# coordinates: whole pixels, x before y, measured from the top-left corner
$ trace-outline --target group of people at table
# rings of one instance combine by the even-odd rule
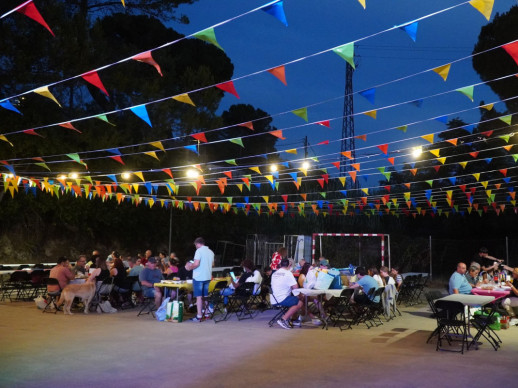
[[[482,287],[490,291],[497,288],[499,284],[505,284],[509,291],[509,296],[502,301],[502,305],[511,317],[515,315],[513,308],[518,306],[518,268],[512,268],[503,264],[503,260],[490,256],[486,248],[481,248],[468,267],[464,262],[458,262],[456,271],[451,276],[449,282],[449,294],[472,294],[474,290]]]
[[[308,263],[301,259],[296,267],[291,259],[286,258],[286,249],[283,247],[273,254],[270,267],[271,271],[271,286],[273,301],[269,300],[272,304],[276,304],[289,308],[277,321],[277,325],[285,329],[302,326],[302,316],[307,314],[311,317],[314,324],[318,325],[322,322],[310,312],[305,310],[304,297],[300,292],[296,297],[292,291],[298,288],[314,289],[319,272],[326,272],[329,267],[329,262],[326,258],[322,257],[312,263]],[[347,286],[356,290],[350,302],[361,304],[373,302],[379,302],[379,296],[374,296],[371,291],[392,284],[397,291],[404,280],[398,272],[398,268],[393,268],[389,271],[388,267],[382,266],[378,272],[377,267],[372,267],[367,270],[363,267],[357,267],[355,271],[357,281]],[[313,302],[321,313],[322,306],[320,300],[314,298]],[[298,280],[294,277],[298,276]]]

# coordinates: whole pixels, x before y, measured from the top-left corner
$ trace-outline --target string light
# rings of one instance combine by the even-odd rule
[[[420,157],[423,152],[422,147],[414,147],[412,150],[412,155],[415,159],[416,158]]]
[[[188,169],[186,173],[186,176],[189,178],[195,179],[199,177],[199,172],[195,169]]]
[[[277,172],[278,170],[278,166],[276,164],[272,164],[270,167],[270,171],[273,172]]]
[[[131,176],[131,174],[127,172],[123,172],[121,175],[122,179],[127,180],[129,180]]]

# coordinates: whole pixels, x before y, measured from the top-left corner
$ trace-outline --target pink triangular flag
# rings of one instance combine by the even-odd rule
[[[154,66],[158,73],[162,76],[163,76],[161,69],[157,62],[153,59],[151,51],[147,51],[147,52],[142,53],[132,57],[134,60],[148,64]]]

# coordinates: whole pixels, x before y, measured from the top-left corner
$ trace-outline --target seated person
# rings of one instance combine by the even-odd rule
[[[483,284],[484,282],[482,277],[480,274],[480,266],[477,262],[472,262],[469,268],[468,273],[464,274],[469,284],[473,287],[477,287]]]
[[[130,288],[126,280],[127,276],[125,268],[120,256],[116,256],[113,261],[113,265],[110,271],[110,276],[114,277],[114,287],[117,292],[119,290],[126,291]]]
[[[160,307],[162,296],[160,287],[155,287],[154,284],[160,282],[163,278],[162,273],[157,267],[157,261],[155,257],[149,257],[147,261],[146,268],[143,269],[140,274],[139,277],[143,290],[143,296],[146,298],[155,298],[155,305],[157,309]]]
[[[305,282],[306,278],[308,272],[311,267],[311,264],[306,262],[305,261],[299,273],[298,282],[299,287],[303,287]]]
[[[514,312],[513,307],[518,307],[518,268],[514,268],[512,272],[512,282],[507,281],[506,284],[507,286],[511,287],[511,292],[508,298],[507,298],[502,302],[502,306],[506,309],[510,316],[515,316]]]
[[[380,267],[380,275],[383,281],[384,285],[392,285],[396,286],[396,282],[395,282],[394,278],[389,275],[389,271],[388,267],[384,266]]]
[[[371,302],[378,303],[379,301],[379,296],[375,298],[373,295],[369,295],[372,289],[378,289],[378,283],[373,277],[369,276],[367,272],[364,267],[356,267],[355,274],[357,275],[358,281],[355,283],[349,286],[349,288],[363,290],[363,293],[357,293],[356,291],[351,299],[352,302],[360,304],[366,304]]]
[[[48,277],[57,279],[59,283],[59,287],[55,285],[47,285],[48,292],[54,292],[59,291],[59,288],[63,289],[71,280],[75,279],[75,275],[70,267],[70,263],[67,257],[62,257],[58,258],[56,266],[51,269]]]
[[[375,266],[368,268],[368,275],[372,277],[377,281],[378,285],[378,287],[382,287],[385,285],[376,267]]]
[[[258,270],[253,270],[254,266],[253,262],[249,259],[245,259],[242,263],[243,272],[237,282],[235,282],[231,278],[229,286],[222,290],[221,293],[222,295],[227,296],[234,294],[236,289],[241,286],[246,282],[251,282],[255,283],[254,290],[254,294],[256,294],[262,281],[262,276]],[[227,304],[228,299],[225,297],[225,304]]]
[[[457,266],[457,270],[451,275],[449,282],[449,294],[471,294],[472,287],[468,281],[465,276],[466,270],[466,264],[460,261]]]
[[[390,274],[393,278],[395,281],[397,290],[399,291],[403,282],[403,278],[402,275],[399,274],[399,267],[392,267]]]
[[[110,277],[110,272],[107,266],[106,260],[101,257],[102,256],[97,256],[96,258],[95,267],[94,271],[90,274],[90,276],[87,281],[89,282],[98,281],[96,282],[101,282]]]
[[[289,307],[286,313],[277,321],[278,325],[285,329],[292,329],[289,321],[303,306],[303,302],[291,293],[292,290],[298,288],[297,282],[289,269],[289,261],[287,258],[283,258],[280,262],[279,266],[280,268],[272,274],[271,286],[274,299],[272,301],[273,305],[277,300],[277,303],[282,306]],[[298,327],[300,324],[300,320],[295,323]]]
[[[80,255],[73,269],[74,273],[76,277],[86,277],[87,270],[86,265],[86,255]]]
[[[169,258],[169,263],[166,269],[166,271],[165,275],[168,277],[175,277],[178,273],[179,269],[178,264],[179,266],[179,262],[175,255],[174,257]],[[170,255],[172,256],[175,254],[173,253]]]
[[[315,287],[317,279],[318,273],[318,271],[327,269],[329,265],[329,264],[328,260],[324,258],[320,258],[320,260],[310,267],[306,275],[306,278],[303,284],[304,286],[303,288],[313,289]]]

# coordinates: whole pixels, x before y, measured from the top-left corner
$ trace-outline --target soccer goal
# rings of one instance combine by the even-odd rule
[[[385,259],[387,256],[389,268],[391,265],[390,240],[390,235],[386,234],[338,233],[314,233],[312,236],[312,259],[315,259],[317,248],[317,239],[318,241],[319,255],[329,258],[328,255],[332,255],[331,266],[347,266],[347,259],[351,263],[368,266],[374,264],[378,266],[381,261],[381,266],[385,265]],[[328,238],[333,238],[331,242]]]

